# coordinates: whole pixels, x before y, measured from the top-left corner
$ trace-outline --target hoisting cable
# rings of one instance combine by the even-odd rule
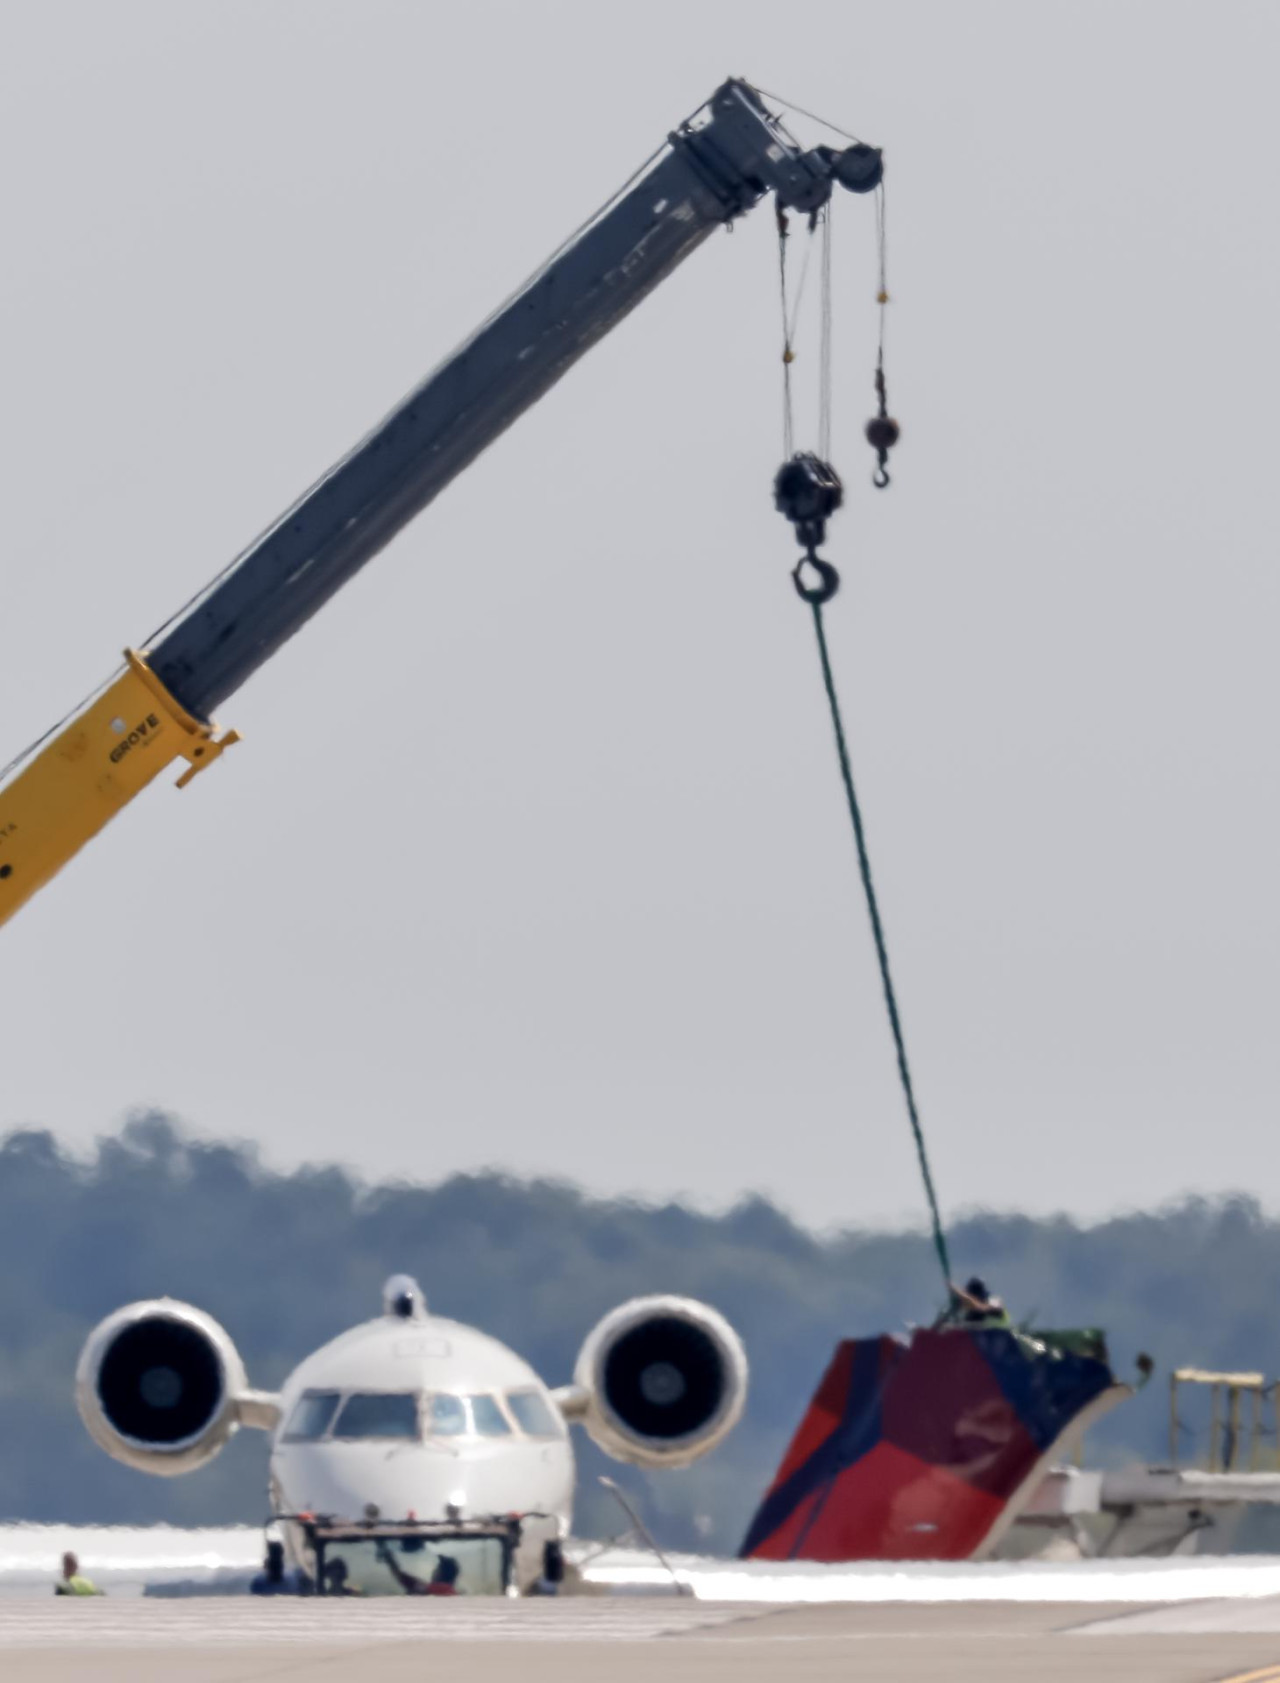
[[[875,383],[879,413],[866,424],[865,435],[877,454],[878,465],[872,481],[880,490],[888,487],[890,479],[887,467],[889,450],[896,444],[900,436],[900,427],[896,420],[889,416],[884,364],[885,356],[886,308],[890,301],[887,285],[887,222],[885,189],[882,179],[876,190],[876,217],[878,260],[878,279],[877,302],[879,310],[878,344]]]
[[[755,91],[764,98],[772,100],[795,114],[815,122],[837,135],[857,145],[864,144],[857,136],[835,124],[776,94],[757,87]]]
[[[787,254],[789,234],[789,220],[783,207],[775,201],[775,208],[778,237],[780,295],[783,336],[782,360],[783,374],[783,447],[784,459],[790,459],[794,445],[794,418],[791,373],[791,366],[795,359],[792,343],[792,328],[787,279]]]
[[[829,461],[831,450],[832,382],[832,265],[831,206],[830,201],[820,214],[821,270],[819,379],[819,456]]]
[[[793,425],[790,365],[793,360],[794,325],[789,314],[786,281],[786,217],[778,211],[784,340],[784,432],[788,455],[774,482],[775,504],[790,521],[805,552],[792,574],[797,593],[811,607],[823,679],[860,872],[904,1097],[930,1219],[932,1239],[947,1292],[951,1293],[951,1274],[947,1242],[915,1094],[883,925],[873,882],[868,849],[826,637],[823,608],[839,589],[839,572],[816,552],[825,539],[826,520],[842,505],[843,485],[829,461],[831,420],[831,204],[821,212],[821,362],[819,392],[819,453],[792,453]],[[874,482],[880,489],[888,485],[887,454],[900,433],[896,422],[888,416],[884,364],[884,308],[887,302],[883,184],[877,198],[880,329],[875,383],[880,413],[867,424],[866,434],[879,459]],[[811,236],[819,225],[817,215],[810,220]]]

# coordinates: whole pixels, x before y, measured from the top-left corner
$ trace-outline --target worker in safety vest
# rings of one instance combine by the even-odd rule
[[[88,1579],[80,1574],[77,1556],[71,1552],[66,1552],[62,1558],[62,1579],[55,1585],[54,1594],[60,1596],[97,1596],[104,1593]]]

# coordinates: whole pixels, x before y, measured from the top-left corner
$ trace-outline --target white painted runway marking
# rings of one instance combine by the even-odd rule
[[[721,1626],[776,1611],[734,1604],[723,1608],[682,1598],[567,1598],[563,1601],[433,1601],[429,1604],[379,1599],[373,1602],[212,1597],[180,1600],[67,1600],[51,1597],[46,1601],[13,1600],[0,1603],[0,1650],[59,1647],[237,1647],[398,1643],[448,1641],[636,1642]]]

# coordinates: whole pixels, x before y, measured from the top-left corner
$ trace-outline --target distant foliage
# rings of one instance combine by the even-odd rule
[[[210,1524],[258,1519],[265,1509],[266,1440],[244,1432],[212,1466],[186,1479],[154,1480],[113,1464],[90,1444],[73,1409],[72,1376],[80,1345],[93,1322],[125,1301],[166,1294],[191,1300],[218,1316],[241,1348],[253,1384],[276,1388],[300,1358],[344,1328],[377,1313],[382,1279],[397,1270],[416,1274],[434,1310],[485,1327],[529,1359],[551,1385],[568,1380],[582,1336],[602,1313],[627,1296],[662,1290],[698,1296],[723,1310],[743,1334],[753,1366],[749,1415],[724,1447],[688,1472],[649,1475],[608,1466],[635,1495],[660,1540],[673,1547],[733,1550],[837,1339],[932,1320],[941,1296],[932,1251],[924,1235],[851,1232],[817,1239],[759,1198],[720,1216],[590,1198],[564,1183],[519,1183],[496,1174],[456,1177],[436,1186],[362,1185],[332,1167],[270,1173],[249,1148],[188,1139],[171,1119],[149,1113],[101,1142],[89,1163],[68,1158],[48,1132],[16,1132],[0,1143],[0,1518],[78,1522]],[[958,1269],[982,1275],[1016,1313],[1047,1325],[1099,1324],[1110,1332],[1117,1369],[1127,1375],[1140,1348],[1157,1358],[1157,1378],[1143,1395],[1118,1411],[1090,1440],[1093,1459],[1161,1458],[1167,1442],[1166,1373],[1175,1364],[1275,1369],[1275,1281],[1280,1278],[1280,1226],[1246,1198],[1120,1216],[1096,1225],[979,1213],[956,1224],[950,1241]],[[607,1465],[583,1440],[579,1530],[609,1536],[623,1524],[593,1476]]]

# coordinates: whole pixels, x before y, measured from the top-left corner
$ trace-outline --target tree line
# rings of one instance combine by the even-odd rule
[[[624,1298],[660,1290],[696,1296],[716,1305],[739,1328],[753,1366],[748,1415],[724,1447],[685,1473],[620,1471],[583,1442],[579,1530],[607,1536],[623,1524],[593,1475],[608,1469],[631,1492],[660,1540],[671,1547],[733,1552],[837,1340],[931,1321],[942,1301],[934,1254],[924,1233],[851,1230],[816,1236],[758,1196],[722,1214],[594,1197],[558,1181],[521,1182],[496,1173],[455,1176],[436,1185],[366,1183],[333,1166],[274,1172],[248,1146],[192,1139],[172,1117],[146,1113],[100,1140],[88,1160],[68,1155],[49,1132],[25,1129],[0,1140],[0,1519],[86,1523],[236,1524],[264,1517],[266,1439],[243,1432],[214,1464],[185,1479],[154,1480],[115,1464],[90,1444],[75,1413],[71,1382],[81,1342],[97,1319],[129,1300],[169,1294],[211,1311],[237,1341],[253,1384],[275,1389],[302,1357],[346,1327],[379,1312],[381,1282],[394,1271],[415,1274],[435,1311],[479,1325],[516,1349],[553,1385],[569,1380],[581,1339],[600,1316]],[[1156,1379],[1090,1435],[1090,1462],[1163,1459],[1168,1453],[1167,1373],[1174,1366],[1277,1369],[1275,1281],[1280,1278],[1280,1226],[1251,1198],[1196,1199],[1083,1225],[1069,1219],[974,1212],[953,1225],[950,1245],[958,1268],[984,1277],[1020,1321],[1105,1327],[1118,1373],[1130,1378],[1139,1350],[1155,1357]]]

